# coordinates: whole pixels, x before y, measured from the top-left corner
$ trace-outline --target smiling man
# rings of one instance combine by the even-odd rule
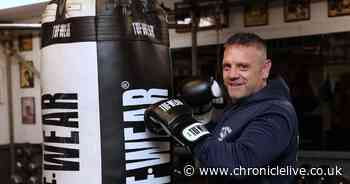
[[[295,167],[297,150],[297,119],[295,111],[290,101],[289,90],[286,84],[282,78],[277,78],[272,80],[268,80],[271,64],[271,60],[267,58],[267,51],[265,41],[255,34],[249,33],[237,33],[229,38],[225,44],[223,63],[223,77],[225,86],[232,103],[226,110],[214,129],[205,141],[201,141],[195,148],[195,156],[205,165],[211,167],[222,167],[234,169],[239,167],[248,168],[290,168]],[[287,176],[259,173],[259,175],[253,176],[224,176],[219,183],[242,183],[247,184],[251,183],[288,184],[293,182],[294,176]],[[218,182],[218,177],[214,179]]]
[[[271,66],[271,61],[267,58],[265,41],[253,33],[237,33],[228,39],[225,45],[223,64],[223,75],[224,83],[230,98],[231,102],[213,129],[209,130],[199,124],[192,116],[186,103],[177,103],[163,111],[161,107],[165,104],[173,104],[174,99],[152,105],[145,113],[145,122],[151,130],[158,127],[163,129],[182,145],[190,147],[194,155],[201,163],[203,167],[225,168],[231,171],[219,177],[215,177],[211,183],[238,184],[291,184],[294,180],[294,175],[278,174],[283,170],[290,170],[296,166],[297,144],[297,119],[295,111],[290,101],[289,90],[282,78],[268,79]],[[263,171],[264,168],[266,172],[249,172],[253,170]]]

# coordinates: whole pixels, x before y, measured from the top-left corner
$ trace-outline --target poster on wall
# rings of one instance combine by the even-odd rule
[[[350,15],[350,0],[328,0],[328,17],[333,17],[346,15]]]
[[[19,51],[31,51],[33,48],[32,39],[32,35],[22,35],[24,36],[20,36],[18,41],[19,43]]]
[[[253,3],[248,3],[248,4],[244,6],[244,25],[245,27],[254,26],[258,26],[267,25],[268,23],[268,1],[266,0],[260,0],[262,1],[257,1]]]
[[[285,0],[284,3],[284,18],[285,22],[299,21],[304,20],[309,20],[310,18],[310,0]]]
[[[27,61],[25,62],[21,62],[20,65],[20,87],[23,88],[33,88],[34,86],[34,73],[29,69],[34,67],[34,66],[32,61]]]
[[[35,104],[34,97],[22,97],[21,100],[22,119],[22,123],[25,124],[35,124]]]

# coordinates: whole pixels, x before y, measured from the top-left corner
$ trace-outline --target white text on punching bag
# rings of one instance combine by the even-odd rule
[[[181,101],[176,99],[171,99],[173,100],[169,100],[159,105],[159,109],[160,107],[164,112],[165,110],[165,112],[170,110],[172,108],[176,106],[183,105],[184,105]]]
[[[125,141],[124,145],[125,149],[125,159],[126,163],[125,167],[127,174],[126,183],[134,184],[149,183],[155,184],[170,183],[170,176],[158,176],[153,173],[153,170],[157,169],[157,166],[170,163],[170,141],[159,141],[149,140],[152,138],[159,137],[158,135],[152,134],[144,127],[140,130],[140,126],[144,120],[145,105],[152,104],[168,98],[168,90],[162,89],[151,89],[147,90],[143,89],[133,89],[123,92],[123,109],[127,109],[123,113],[124,137]],[[137,179],[134,175],[134,170],[138,170],[140,169],[147,172],[144,173],[143,179]]]
[[[52,39],[62,38],[66,38],[71,37],[71,27],[70,23],[66,23],[68,24],[61,24],[55,25],[53,26],[52,35]]]
[[[151,25],[150,25],[143,23],[132,23],[134,34],[138,36],[145,36],[155,38],[154,29],[155,28]]]

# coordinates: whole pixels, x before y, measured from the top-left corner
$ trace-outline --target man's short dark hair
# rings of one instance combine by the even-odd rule
[[[250,46],[254,46],[260,49],[263,49],[266,53],[266,44],[264,40],[260,37],[257,35],[253,33],[240,32],[233,35],[225,42],[224,46],[235,45]]]

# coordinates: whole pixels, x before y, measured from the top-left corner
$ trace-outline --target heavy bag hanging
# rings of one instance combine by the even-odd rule
[[[168,33],[164,17],[157,10],[157,3],[153,0],[53,0],[48,5],[43,15],[42,24],[42,112],[44,135],[43,154],[43,183],[48,184],[108,184],[131,183],[170,183],[171,146],[169,137],[160,137],[150,133],[145,128],[143,120],[144,109],[151,104],[167,98],[170,94],[170,67],[168,51]]]

